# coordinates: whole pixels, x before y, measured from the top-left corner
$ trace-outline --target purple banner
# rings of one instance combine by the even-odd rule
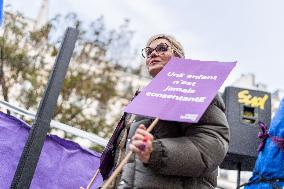
[[[100,160],[100,154],[80,147],[77,143],[62,139],[54,135],[48,135],[46,138],[35,173],[30,188],[35,189],[45,188],[60,189],[68,188],[69,189],[79,189],[81,185],[86,188],[99,166]],[[10,116],[0,112],[0,188],[5,189],[9,188],[15,173],[24,145],[27,140],[30,127],[24,122],[12,116]],[[102,177],[99,175],[92,187],[94,189],[99,187],[102,182]]]
[[[198,122],[201,117],[217,93],[219,89],[229,74],[236,64],[236,62],[199,61],[199,60],[172,58],[169,62],[156,77],[152,80],[150,84],[144,88],[134,100],[126,107],[125,112],[151,117],[157,117],[163,120],[169,120],[174,121],[195,123]]]

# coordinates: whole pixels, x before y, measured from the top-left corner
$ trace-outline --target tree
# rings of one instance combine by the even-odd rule
[[[126,51],[132,36],[133,32],[128,29],[128,19],[123,23],[119,29],[115,30],[107,30],[104,21],[103,17],[100,17],[86,27],[82,21],[78,19],[77,15],[72,13],[65,16],[59,15],[52,19],[44,26],[38,30],[33,30],[33,22],[27,19],[18,13],[13,14],[6,11],[5,16],[5,21],[0,41],[0,63],[1,91],[4,101],[16,101],[19,105],[31,110],[36,111],[38,105],[44,90],[48,76],[53,65],[58,51],[58,47],[63,36],[64,31],[67,26],[74,26],[80,31],[75,50],[65,79],[63,88],[59,97],[57,108],[55,112],[54,119],[90,132],[98,133],[104,137],[108,137],[113,130],[112,123],[118,120],[119,114],[111,121],[107,119],[106,115],[108,111],[111,100],[117,96],[117,92],[115,88],[118,76],[114,74],[119,53],[114,53],[115,49],[119,52],[118,45],[123,46],[122,50]],[[112,56],[111,52],[117,56]]]
[[[2,32],[1,30],[0,45],[0,74],[2,94],[5,101],[10,101],[10,99],[22,105],[27,109],[34,108],[38,103],[40,99],[48,73],[47,67],[48,63],[46,59],[49,54],[51,55],[51,51],[54,47],[54,45],[46,42],[51,28],[49,24],[43,27],[38,31],[31,31],[32,26],[32,22],[24,18],[20,13],[14,14],[7,12],[5,14],[6,19]],[[54,57],[54,55],[49,57]]]

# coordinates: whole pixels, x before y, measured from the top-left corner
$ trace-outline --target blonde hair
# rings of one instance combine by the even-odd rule
[[[147,42],[146,46],[148,46],[154,41],[158,39],[164,39],[168,40],[171,44],[174,51],[175,55],[179,56],[181,58],[185,58],[184,50],[180,42],[179,42],[172,36],[164,34],[159,34],[155,35],[149,38],[148,42]]]

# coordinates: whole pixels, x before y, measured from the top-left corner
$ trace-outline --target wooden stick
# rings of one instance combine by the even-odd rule
[[[98,175],[100,171],[100,169],[98,169],[92,179],[88,185],[86,189],[90,189]],[[129,122],[132,123],[133,119],[134,121],[135,116],[136,115],[132,114],[130,119]]]
[[[104,183],[101,189],[107,189],[112,182],[117,176],[120,173],[124,166],[128,161],[133,153],[133,151],[130,151],[125,157],[114,171],[107,181]],[[156,125],[159,120],[159,118],[155,118],[155,119],[147,129],[148,132],[151,132]]]
[[[155,118],[155,119],[147,129],[148,132],[151,132],[158,122],[159,120],[159,118]]]
[[[93,183],[98,175],[100,171],[100,169],[97,169],[96,173],[95,174],[92,179],[88,185],[86,189],[90,189]]]

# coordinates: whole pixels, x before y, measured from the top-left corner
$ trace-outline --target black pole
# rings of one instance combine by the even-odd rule
[[[67,28],[64,37],[61,47],[51,74],[48,81],[43,98],[42,98],[34,121],[27,140],[15,173],[10,189],[28,189],[30,185],[36,168],[43,145],[46,135],[50,127],[50,122],[52,118],[59,94],[61,90],[63,83],[68,67],[75,45],[78,35],[78,30],[71,28]]]
[[[241,171],[241,164],[242,163],[238,162],[237,167],[237,172],[238,170],[237,175],[237,189],[241,188],[240,187],[240,183]]]

